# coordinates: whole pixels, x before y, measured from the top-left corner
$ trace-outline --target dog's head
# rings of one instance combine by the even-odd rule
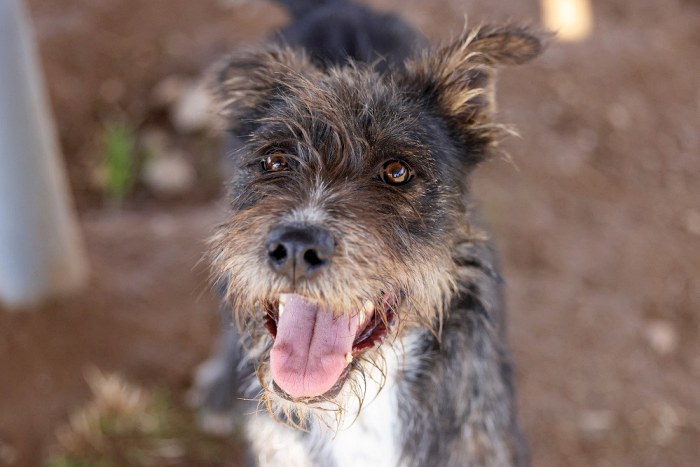
[[[386,350],[405,329],[418,326],[439,333],[442,315],[455,291],[455,244],[475,237],[466,219],[468,206],[467,177],[476,164],[487,157],[503,129],[493,119],[493,75],[497,65],[523,63],[540,53],[541,41],[526,29],[482,27],[465,33],[449,45],[421,53],[398,68],[379,74],[372,66],[357,64],[321,69],[313,65],[302,51],[276,47],[237,56],[226,63],[219,75],[219,92],[230,129],[243,144],[232,156],[237,169],[231,184],[231,212],[212,240],[212,255],[216,273],[227,286],[226,294],[257,360],[263,399],[273,411],[295,409],[295,421],[315,407],[340,404],[349,393],[362,397],[365,377],[381,372]]]

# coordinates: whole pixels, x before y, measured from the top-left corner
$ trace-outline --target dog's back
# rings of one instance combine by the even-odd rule
[[[292,22],[280,31],[279,36],[282,41],[290,45],[304,48],[318,66],[344,65],[348,60],[370,63],[378,60],[378,65],[383,68],[387,63],[401,65],[424,41],[418,32],[394,14],[377,12],[363,5],[348,0],[276,0],[287,8],[292,16]]]

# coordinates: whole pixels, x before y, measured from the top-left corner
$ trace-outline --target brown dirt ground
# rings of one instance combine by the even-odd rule
[[[554,44],[535,65],[503,73],[500,84],[502,117],[517,126],[524,137],[506,143],[513,162],[495,161],[480,170],[475,188],[501,247],[508,290],[511,341],[517,363],[520,410],[536,466],[696,466],[700,441],[700,90],[700,4],[695,0],[596,2],[596,33],[579,44]],[[222,211],[210,201],[219,189],[210,183],[196,190],[190,203],[163,204],[144,195],[119,214],[99,208],[99,194],[90,183],[101,123],[116,116],[143,125],[169,126],[162,110],[151,106],[153,86],[171,74],[194,75],[220,54],[244,43],[257,42],[286,19],[279,10],[263,2],[163,0],[31,0],[51,97],[92,264],[92,282],[82,295],[48,305],[38,313],[0,313],[0,453],[16,452],[15,465],[39,465],[53,441],[56,426],[89,397],[83,374],[90,365],[120,373],[146,386],[166,385],[181,395],[189,385],[193,367],[206,356],[218,327],[215,302],[206,287],[206,267],[198,266],[207,233]],[[473,19],[538,18],[537,2],[374,0],[369,4],[399,11],[431,37],[441,38],[460,30],[464,10]],[[181,143],[188,149],[205,147],[186,139]],[[236,452],[222,462],[236,464]],[[11,458],[0,455],[0,466]]]

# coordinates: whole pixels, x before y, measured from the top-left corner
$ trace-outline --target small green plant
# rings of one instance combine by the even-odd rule
[[[104,190],[109,200],[118,205],[130,194],[133,189],[137,177],[136,156],[136,140],[133,130],[125,124],[112,122],[105,125],[103,137],[103,152],[102,169],[104,176]]]

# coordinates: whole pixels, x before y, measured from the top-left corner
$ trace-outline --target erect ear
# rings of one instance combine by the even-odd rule
[[[243,52],[225,59],[215,70],[213,83],[221,114],[226,120],[227,128],[235,133],[242,134],[257,117],[261,117],[274,101],[275,97],[283,94],[285,90],[294,84],[308,80],[320,73],[303,51],[281,46],[270,46],[265,49]]]
[[[494,104],[494,77],[496,68],[500,65],[522,64],[536,57],[543,50],[543,40],[527,27],[511,26],[483,26],[470,30],[466,30],[453,42],[436,50],[428,51],[406,63],[406,77],[408,86],[420,97],[436,108],[459,138],[469,145],[485,148],[497,141],[500,126],[493,122]]]

